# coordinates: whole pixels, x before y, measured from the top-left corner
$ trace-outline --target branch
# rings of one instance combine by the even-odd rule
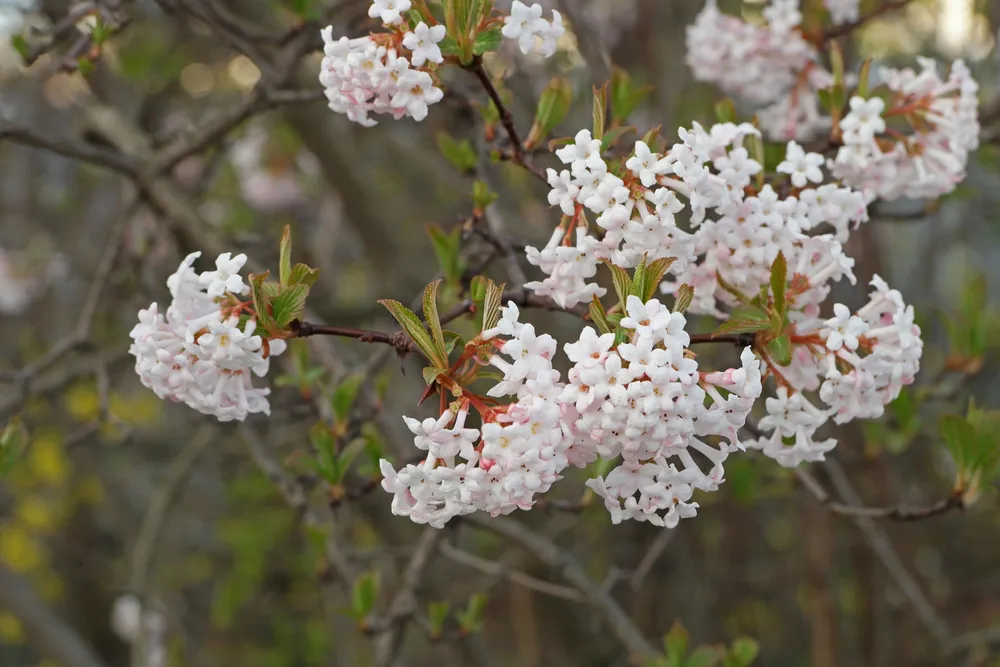
[[[130,176],[135,172],[138,166],[134,160],[118,152],[81,143],[41,135],[28,128],[9,126],[0,128],[0,141],[7,139],[29,146],[49,151],[63,156],[106,168]]]
[[[590,579],[571,553],[547,537],[533,530],[521,522],[505,517],[491,518],[479,513],[464,516],[463,521],[471,522],[520,544],[548,565],[559,569],[568,582],[582,593],[590,604],[603,618],[607,626],[629,652],[629,657],[641,662],[658,655],[656,651],[610,594]]]
[[[375,638],[375,667],[390,667],[396,663],[403,640],[405,626],[409,619],[417,611],[417,601],[415,592],[443,534],[442,530],[430,527],[424,530],[415,551],[403,574],[401,587],[392,600],[386,620],[388,625]]]
[[[857,20],[831,27],[824,31],[821,36],[821,41],[825,43],[835,39],[849,35],[864,24],[875,18],[890,12],[901,9],[907,6],[913,0],[888,0],[884,4],[868,13],[859,17]]]
[[[36,593],[29,582],[0,563],[0,607],[14,614],[21,622],[30,641],[40,653],[63,667],[107,667],[93,650],[78,633],[54,612]]]
[[[513,116],[502,100],[497,90],[483,64],[481,57],[476,57],[472,64],[465,68],[475,75],[486,92],[499,113],[501,123],[505,130],[511,142],[511,161],[532,173],[537,179],[547,183],[547,179],[543,172],[531,163],[527,156],[513,120]]]
[[[531,576],[519,571],[510,569],[500,562],[485,559],[457,548],[446,542],[442,542],[440,546],[440,552],[447,558],[457,563],[477,570],[493,577],[503,578],[529,589],[551,596],[575,602],[586,602],[586,598],[575,589],[545,581]],[[666,531],[662,534],[673,534]]]

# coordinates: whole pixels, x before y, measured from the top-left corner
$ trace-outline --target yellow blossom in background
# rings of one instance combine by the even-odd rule
[[[0,530],[0,560],[11,569],[19,573],[26,573],[38,569],[46,562],[46,555],[41,545],[23,527],[12,524],[6,524]]]
[[[18,618],[12,614],[7,612],[0,612],[0,643],[7,644],[20,644],[24,642],[24,634],[22,625]]]
[[[57,434],[50,432],[40,432],[29,446],[28,459],[28,467],[31,472],[38,482],[55,485],[65,480],[68,474],[69,462],[63,449],[61,439]]]

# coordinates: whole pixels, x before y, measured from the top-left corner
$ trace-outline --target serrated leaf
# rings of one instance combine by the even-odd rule
[[[969,457],[975,448],[977,436],[975,428],[962,416],[946,414],[941,416],[939,420],[939,428],[941,436],[954,459],[957,466],[961,469],[967,466]]]
[[[273,299],[271,306],[275,325],[282,330],[293,321],[300,318],[304,312],[309,291],[309,287],[299,284],[297,285],[289,285],[283,288],[278,296]]]
[[[611,325],[608,320],[604,306],[596,295],[593,295],[589,310],[590,317],[598,329],[601,334],[611,333],[612,329]]]
[[[614,332],[615,333],[614,346],[616,347],[629,341],[632,333],[630,330],[621,327],[617,327]]]
[[[250,274],[249,279],[251,290],[251,296],[257,317],[258,325],[263,326],[266,330],[269,326],[273,326],[274,320],[269,309],[270,300],[264,288],[265,282],[269,275],[269,270],[261,274]]]
[[[771,267],[770,276],[770,286],[775,308],[779,314],[783,317],[786,311],[787,269],[787,264],[783,252],[779,252]]]
[[[646,291],[647,270],[646,261],[646,256],[644,255],[638,266],[634,270],[631,285],[629,291],[629,296],[635,296],[642,299]]]
[[[476,180],[473,184],[473,189],[472,198],[475,209],[482,211],[489,207],[499,197],[496,193],[491,191],[488,185],[483,180]]]
[[[607,94],[608,84],[606,83],[601,87],[593,86],[593,109],[592,113],[593,119],[593,138],[599,140],[603,139],[607,123],[606,117],[607,107]]]
[[[433,342],[437,351],[440,353],[441,358],[447,360],[448,356],[446,350],[446,346],[443,331],[437,306],[437,294],[442,281],[436,280],[427,285],[424,292],[423,299],[423,310],[424,318],[430,330]]]
[[[792,360],[792,347],[790,339],[786,333],[775,338],[768,343],[766,347],[769,356],[775,363],[781,366],[786,366],[790,364]]]
[[[626,270],[613,264],[609,260],[604,260],[605,265],[608,267],[612,274],[613,283],[621,306],[624,307],[627,297],[631,292],[632,284],[632,279]]]
[[[288,282],[289,285],[303,285],[307,287],[313,286],[317,281],[319,274],[319,270],[311,267],[303,263],[297,263],[291,270]]]
[[[744,304],[734,310],[731,315],[729,320],[721,325],[716,331],[717,334],[732,333],[749,333],[767,330],[772,326],[768,313],[756,306],[748,304]]]
[[[344,448],[337,457],[337,475],[336,484],[342,484],[353,463],[357,458],[365,449],[367,445],[367,441],[363,438],[356,438]]]
[[[694,289],[686,283],[679,286],[673,309],[674,312],[683,313],[687,310],[693,301],[694,293]]]
[[[655,295],[664,276],[667,271],[677,258],[661,258],[649,263],[646,270],[647,275],[646,282],[646,288],[643,295],[644,301],[649,301]]]
[[[444,368],[438,368],[431,366],[427,366],[422,370],[422,374],[425,384],[429,386],[435,382],[437,378],[444,374],[448,374],[448,369]]]
[[[29,433],[20,416],[11,418],[0,435],[0,478],[10,473],[27,448],[29,440]]]
[[[479,32],[476,36],[472,46],[474,55],[481,55],[487,52],[499,50],[502,43],[502,36],[499,27],[495,27],[488,30]]]
[[[427,225],[427,231],[440,267],[442,272],[449,284],[456,285],[460,284],[465,267],[461,255],[461,227],[457,226],[449,233],[445,233],[441,228],[435,225]]]
[[[494,328],[499,320],[501,314],[502,300],[505,284],[497,285],[490,279],[486,286],[486,292],[483,304],[483,326],[482,331]]]
[[[361,387],[365,379],[365,375],[355,374],[346,378],[339,383],[334,390],[331,399],[331,405],[334,415],[339,422],[345,422],[349,419],[351,408],[356,400]]]
[[[752,301],[737,288],[729,283],[717,272],[716,275],[716,279],[719,286],[724,290],[733,296],[742,303],[748,304]]]
[[[546,138],[565,118],[569,110],[572,99],[572,88],[568,80],[563,77],[556,77],[551,80],[541,95],[536,109],[535,120],[525,144],[526,148],[531,148]]]
[[[279,273],[279,281],[281,285],[285,286],[290,284],[292,270],[291,257],[292,246],[290,225],[285,225],[280,244]]]
[[[309,429],[309,438],[316,455],[315,467],[318,473],[330,484],[338,484],[338,479],[334,437],[328,428],[322,423],[317,423]]]
[[[482,313],[487,291],[488,279],[480,275],[476,275],[472,280],[469,287],[468,294],[470,300],[474,305],[477,313]]]
[[[440,358],[436,351],[431,337],[418,317],[410,310],[400,302],[390,299],[383,299],[378,302],[386,308],[424,355],[429,360],[436,366],[443,367],[447,365],[447,360]]]
[[[460,51],[459,45],[455,39],[449,35],[447,35],[437,44],[443,55],[448,55],[455,56],[459,55]]]
[[[624,124],[652,91],[652,86],[636,86],[627,72],[619,68],[614,68],[611,77],[610,86],[612,119],[619,124]]]

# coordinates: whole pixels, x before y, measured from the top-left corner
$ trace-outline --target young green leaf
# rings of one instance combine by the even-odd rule
[[[593,86],[593,138],[599,140],[603,139],[607,123],[606,117],[608,84],[606,83],[601,87]]]
[[[541,142],[565,119],[572,101],[572,87],[568,80],[562,77],[552,79],[541,95],[536,110],[534,123],[525,142],[525,147],[530,148]]]
[[[499,27],[494,27],[478,33],[476,36],[472,46],[472,50],[475,55],[481,55],[487,52],[499,50],[502,40],[501,32]]]
[[[285,225],[280,243],[279,276],[279,281],[282,286],[286,286],[290,284],[292,270],[291,257],[292,246],[290,225]]]
[[[736,119],[736,111],[732,99],[728,98],[725,98],[716,103],[715,108],[715,115],[719,123],[733,123]]]
[[[438,368],[431,366],[427,366],[422,371],[422,375],[426,385],[430,385],[434,383],[439,376],[449,373],[447,368]]]
[[[467,295],[474,305],[476,313],[482,313],[484,308],[484,303],[486,298],[488,279],[481,275],[477,275],[471,280]]]
[[[685,312],[692,302],[694,294],[694,289],[686,283],[679,286],[677,296],[676,295],[673,311],[676,312],[681,313]]]
[[[772,326],[768,313],[759,307],[751,304],[744,304],[735,309],[730,315],[730,319],[718,328],[715,333],[719,334],[730,333],[749,333],[767,330]]]
[[[642,296],[645,301],[649,301],[655,295],[666,272],[677,258],[661,258],[649,263],[647,267],[646,288]]]
[[[751,299],[744,294],[737,288],[729,283],[717,272],[715,276],[720,287],[729,293],[742,303],[747,304],[751,304]]]
[[[620,125],[626,123],[638,107],[649,95],[652,91],[652,86],[636,86],[627,71],[615,67],[612,72],[610,84],[611,106],[611,111],[613,122]]]
[[[319,274],[319,270],[310,267],[303,263],[297,263],[291,270],[288,282],[289,285],[304,285],[310,288],[317,281]]]
[[[334,438],[328,427],[322,423],[317,423],[309,429],[309,438],[317,457],[314,463],[317,472],[330,484],[335,484],[339,483],[338,476]]]
[[[440,130],[436,135],[437,148],[444,158],[462,174],[471,174],[475,172],[477,164],[477,157],[474,149],[468,140],[456,140],[446,132]]]
[[[775,363],[781,366],[786,366],[790,364],[792,360],[792,347],[788,334],[783,334],[769,341],[766,347],[768,354]]]
[[[442,358],[438,353],[431,338],[423,324],[415,314],[400,302],[390,299],[383,299],[378,302],[386,308],[429,361],[437,367],[447,367],[447,359]]]
[[[359,374],[355,374],[349,376],[340,382],[333,391],[331,399],[331,405],[333,413],[338,422],[343,423],[349,419],[351,409],[357,397],[366,376]]]
[[[873,61],[872,57],[869,57],[864,60],[859,69],[858,80],[855,94],[860,97],[867,98],[869,93],[869,83],[871,66]]]
[[[624,307],[627,297],[631,293],[632,285],[632,279],[626,270],[613,264],[607,260],[603,261],[612,273],[612,277],[617,296],[618,296],[620,305]]]
[[[27,64],[31,50],[27,41],[23,35],[19,34],[16,34],[11,37],[11,45],[21,57],[22,61]]]
[[[361,574],[355,582],[352,593],[352,615],[356,621],[360,622],[367,618],[374,608],[380,586],[380,579],[377,571],[372,570]]]
[[[669,667],[684,667],[689,644],[689,636],[687,631],[678,620],[673,625],[668,633],[664,637],[664,651]]]
[[[447,359],[446,345],[437,305],[437,294],[442,281],[436,280],[427,285],[424,292],[423,299],[423,310],[424,318],[430,330],[435,348],[442,358]]]
[[[771,267],[770,276],[770,285],[775,308],[779,314],[783,317],[786,311],[787,269],[787,264],[783,252],[779,252]]]
[[[428,608],[428,619],[430,627],[430,633],[433,638],[439,637],[441,634],[450,611],[450,603],[446,601],[430,602]]]
[[[487,599],[485,593],[476,593],[470,598],[466,609],[456,613],[456,617],[459,623],[461,630],[466,634],[475,634],[482,628],[482,618]]]
[[[757,657],[759,652],[759,645],[754,639],[746,637],[740,637],[735,640],[730,649],[730,656],[736,660],[734,667],[749,667]]]
[[[632,126],[619,125],[611,128],[606,131],[601,143],[601,151],[604,152],[614,145],[619,139],[627,134],[636,130],[636,128]]]
[[[941,435],[958,468],[963,469],[967,467],[969,459],[975,448],[978,435],[975,429],[963,416],[947,414],[940,417],[939,428]]]
[[[491,191],[489,187],[484,181],[476,180],[473,184],[473,191],[472,196],[475,209],[482,211],[489,207],[499,197],[496,193]]]
[[[505,283],[497,285],[490,279],[486,287],[486,292],[483,305],[483,331],[494,328],[499,320]]]
[[[275,325],[282,330],[293,321],[300,318],[304,313],[309,290],[307,286],[299,284],[283,287],[277,297],[275,297],[271,305]]]
[[[0,434],[0,478],[10,473],[28,446],[29,438],[29,433],[20,416],[14,416]]]
[[[607,318],[606,312],[603,305],[596,295],[593,295],[589,310],[590,317],[598,329],[601,334],[611,333],[612,328]]]
[[[646,283],[648,274],[645,255],[639,265],[634,269],[631,286],[629,292],[629,296],[635,296],[641,299],[646,292],[647,287]]]
[[[269,309],[270,301],[264,287],[265,282],[269,275],[269,270],[261,274],[250,274],[249,279],[251,290],[251,297],[257,317],[258,324],[266,328],[274,324],[274,320]]]

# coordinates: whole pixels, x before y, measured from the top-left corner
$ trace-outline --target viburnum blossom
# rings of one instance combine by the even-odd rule
[[[858,20],[860,15],[859,6],[861,0],[824,0],[824,4],[829,13],[831,22],[838,25]]]
[[[892,106],[886,111],[883,99],[854,97],[850,101],[850,111],[841,122],[844,144],[830,164],[832,174],[846,183],[870,192],[872,196],[887,200],[901,198],[933,198],[952,191],[964,177],[969,153],[979,147],[978,86],[963,61],[955,61],[946,80],[940,78],[935,60],[919,57],[920,70],[883,68],[879,72],[881,81],[890,91]],[[919,118],[907,132],[888,132],[886,120],[891,115],[896,118],[906,115]]]
[[[528,6],[518,0],[514,0],[512,4],[510,14],[504,18],[504,23],[501,33],[506,38],[516,40],[522,53],[528,54],[536,51],[546,58],[555,53],[558,39],[565,33],[561,15],[558,11],[552,9],[552,21],[542,18],[543,7],[536,3]]]
[[[256,332],[256,320],[239,316],[244,303],[238,298],[249,292],[239,273],[246,260],[245,255],[221,254],[216,261],[216,270],[198,274],[192,267],[200,251],[187,256],[167,282],[172,298],[170,305],[163,314],[155,303],[139,312],[139,323],[132,329],[130,353],[136,358],[135,369],[143,385],[155,392],[158,397],[184,403],[200,412],[214,416],[221,421],[243,420],[251,413],[269,413],[269,389],[252,386],[252,375],[262,377],[267,374],[271,357],[281,354],[288,345],[281,339],[267,340]]]
[[[615,524],[628,517],[670,527],[696,512],[693,491],[715,491],[724,478],[723,463],[731,452],[742,448],[737,435],[761,389],[760,363],[749,349],[743,351],[740,368],[707,374],[699,372],[698,363],[686,355],[688,336],[683,315],[671,312],[655,299],[645,302],[630,296],[623,325],[634,332],[629,341],[615,347],[613,334],[598,335],[590,326],[583,329],[578,340],[563,347],[573,364],[565,382],[551,364],[558,344],[549,334],[536,334],[533,325],[521,323],[516,306],[508,304],[496,329],[482,333],[483,338],[494,341],[497,351],[488,362],[503,373],[503,379],[486,393],[492,398],[509,397],[512,402],[478,409],[484,422],[481,429],[467,428],[471,400],[458,399],[436,419],[416,420],[404,416],[417,448],[428,453],[425,461],[396,471],[388,461],[382,461],[383,487],[393,495],[392,512],[441,528],[450,518],[481,510],[497,515],[532,507],[536,495],[547,491],[568,465],[583,466],[600,457],[610,461],[622,456],[621,464],[606,476],[587,483],[603,499]],[[703,438],[717,435],[726,441],[710,446]]]

